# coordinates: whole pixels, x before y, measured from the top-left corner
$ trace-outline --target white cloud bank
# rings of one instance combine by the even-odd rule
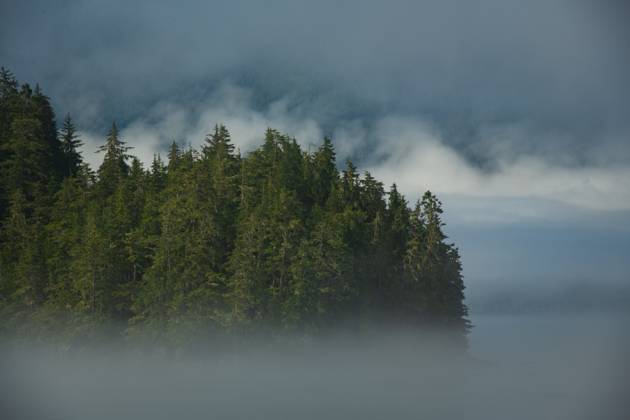
[[[472,163],[460,152],[445,142],[439,131],[420,118],[389,116],[374,122],[356,121],[341,121],[332,134],[339,160],[360,154],[363,161],[362,169],[367,169],[387,186],[395,183],[413,201],[424,191],[429,189],[452,202],[467,203],[458,211],[467,212],[467,221],[506,221],[510,219],[539,218],[554,212],[549,208],[558,205],[582,211],[630,211],[630,166],[582,166],[552,162],[545,156],[513,152],[509,138],[494,148],[492,169],[483,169]],[[317,147],[325,133],[316,118],[308,118],[298,102],[286,97],[271,103],[263,109],[255,109],[250,90],[224,83],[203,103],[191,105],[168,103],[159,103],[147,111],[146,116],[121,128],[121,137],[134,148],[133,153],[148,164],[155,153],[164,153],[169,143],[174,140],[198,148],[216,122],[227,126],[236,145],[245,153],[261,144],[266,128],[271,127],[292,135],[307,149]],[[86,159],[96,168],[103,156],[92,153],[106,136],[83,132]],[[491,207],[488,200],[505,205]]]
[[[447,145],[440,139],[440,135],[427,124],[412,119],[391,117],[379,121],[375,134],[380,141],[377,152],[380,159],[370,169],[376,177],[387,182],[396,182],[403,191],[422,191],[430,189],[438,193],[474,197],[526,198],[556,201],[583,209],[621,211],[630,209],[630,167],[605,167],[554,165],[541,156],[527,155],[498,157],[492,170],[486,171],[472,164],[453,148]]]

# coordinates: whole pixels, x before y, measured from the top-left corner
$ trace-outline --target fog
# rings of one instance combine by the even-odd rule
[[[467,354],[447,344],[442,334],[381,331],[351,336],[345,335],[318,340],[241,346],[238,351],[218,351],[192,355],[122,351],[106,345],[98,350],[60,353],[42,344],[29,346],[5,343],[2,357],[1,396],[2,411],[12,419],[125,419],[222,418],[381,419],[385,418],[490,419],[624,419],[630,404],[627,398],[630,373],[627,356],[630,342],[626,314],[592,312],[588,314],[568,313],[549,315],[474,315]]]
[[[339,163],[348,157],[388,186],[395,181],[411,204],[428,188],[444,201],[445,232],[461,251],[472,328],[466,354],[446,343],[440,334],[379,330],[368,334],[276,343],[217,343],[215,350],[190,354],[124,349],[112,343],[87,351],[60,349],[49,343],[0,342],[0,419],[107,419],[242,418],[387,419],[409,418],[522,419],[611,419],[628,417],[630,367],[630,258],[630,64],[628,2],[483,0],[478,2],[456,1],[252,1],[172,2],[140,0],[133,2],[7,0],[0,11],[0,64],[13,71],[21,82],[39,83],[52,102],[59,121],[69,111],[80,130],[85,160],[96,170],[104,155],[95,153],[115,119],[122,137],[147,167],[156,153],[164,153],[173,140],[198,148],[215,123],[225,124],[243,155],[261,144],[267,126],[296,137],[305,150],[313,151],[325,135],[332,136]]]

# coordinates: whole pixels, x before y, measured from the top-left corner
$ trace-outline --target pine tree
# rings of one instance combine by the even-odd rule
[[[210,188],[208,196],[209,205],[218,230],[216,249],[217,258],[216,265],[223,272],[225,268],[230,254],[234,246],[236,231],[236,225],[240,195],[239,187],[240,177],[240,163],[238,158],[234,153],[234,147],[230,139],[230,135],[227,129],[222,125],[214,127],[214,133],[206,138],[206,143],[203,147],[202,157],[198,171],[200,171],[198,182],[207,184]]]
[[[327,137],[314,153],[303,151],[294,138],[268,128],[262,145],[242,158],[224,125],[216,125],[199,152],[189,146],[184,150],[174,141],[169,148],[167,165],[156,155],[148,171],[128,150],[114,123],[100,152],[105,152],[96,177],[79,153],[81,143],[69,115],[57,134],[53,109],[39,87],[33,91],[27,83],[20,86],[9,71],[0,69],[0,320],[5,331],[21,329],[40,336],[61,328],[68,337],[88,337],[113,321],[131,337],[143,337],[180,347],[202,337],[220,337],[223,332],[253,329],[274,335],[288,333],[312,335],[343,324],[356,329],[377,322],[448,327],[461,343],[470,327],[464,297],[462,267],[458,248],[447,242],[439,199],[427,191],[411,210],[394,183],[386,195],[383,184],[366,171],[362,177],[349,159],[341,175],[337,169],[332,141]]]
[[[104,156],[103,161],[98,170],[99,188],[103,197],[111,195],[115,190],[119,182],[128,174],[129,170],[126,160],[130,157],[127,153],[131,148],[125,145],[125,142],[119,139],[118,129],[114,121],[107,136],[105,144],[99,147],[98,152],[104,152]]]
[[[65,175],[70,176],[75,175],[80,169],[83,162],[79,149],[83,146],[83,142],[80,140],[73,122],[69,114],[66,114],[61,130],[59,134],[61,143],[61,149],[64,156],[65,166]]]
[[[312,201],[319,206],[323,207],[327,201],[334,184],[338,182],[339,175],[335,163],[335,153],[331,138],[325,137],[323,143],[315,153],[312,158],[311,169],[308,176],[311,189]]]
[[[202,155],[204,159],[210,160],[215,160],[228,159],[234,156],[234,146],[231,142],[231,137],[226,127],[222,125],[215,125],[214,132],[206,137],[205,143],[202,147]]]
[[[268,129],[263,147],[249,156],[244,164],[241,182],[241,189],[248,198],[242,200],[236,244],[229,263],[232,274],[232,283],[231,294],[236,318],[255,324],[264,321],[270,325],[281,325],[286,315],[282,310],[282,304],[290,292],[291,262],[299,244],[300,235],[303,230],[303,211],[300,196],[304,191],[302,154],[295,140],[281,135],[276,131]],[[249,191],[257,192],[255,196],[250,196]]]
[[[71,258],[70,273],[73,283],[73,288],[79,296],[74,308],[81,320],[86,320],[92,323],[97,324],[108,318],[111,289],[108,279],[110,245],[99,230],[98,209],[92,204],[86,211],[85,222],[82,227],[81,240],[75,247],[71,248]]]
[[[167,197],[159,209],[160,227],[160,236],[157,240],[154,259],[151,266],[146,272],[136,301],[133,308],[135,314],[130,332],[137,336],[165,337],[173,343],[192,338],[188,333],[196,328],[211,329],[217,328],[223,321],[221,314],[221,297],[224,292],[224,280],[221,275],[217,255],[218,232],[208,199],[208,185],[199,184],[196,169],[179,166],[175,171],[167,173],[169,178],[165,192]]]
[[[3,181],[5,194],[11,194],[18,191],[24,195],[26,200],[30,202],[40,195],[45,194],[47,183],[48,170],[49,166],[47,162],[51,155],[50,151],[44,141],[40,122],[32,118],[19,118],[12,121],[10,134],[7,141],[3,146],[2,152],[6,157],[0,170]]]
[[[33,105],[35,118],[39,120],[42,133],[42,138],[50,154],[48,162],[48,176],[50,180],[56,184],[55,188],[66,173],[65,157],[62,150],[62,145],[59,140],[54,112],[49,99],[42,91],[39,85],[36,86],[31,99]]]
[[[344,205],[352,209],[356,209],[360,208],[360,179],[356,167],[351,160],[347,159],[346,162],[346,168],[343,170],[341,180],[342,198]]]
[[[285,325],[292,329],[308,334],[316,333],[331,327],[349,315],[348,305],[353,297],[353,291],[350,253],[343,237],[343,228],[340,224],[338,219],[329,216],[322,219],[312,230],[308,238],[302,240],[292,261],[290,291],[284,304],[285,320]]]
[[[392,317],[397,317],[401,315],[398,310],[400,302],[404,301],[405,297],[404,285],[405,269],[405,255],[407,248],[411,230],[410,222],[411,218],[411,213],[408,207],[408,203],[403,195],[399,193],[396,184],[392,184],[388,196],[388,202],[385,217],[385,231],[383,243],[384,262],[381,264],[385,269],[382,280],[384,283],[381,288],[386,301],[386,308],[392,315]]]
[[[5,100],[13,95],[17,94],[18,87],[18,83],[13,73],[4,67],[0,67],[0,99]]]
[[[135,306],[136,297],[142,287],[144,276],[153,264],[161,233],[160,216],[160,209],[164,198],[163,191],[166,185],[167,171],[159,155],[155,155],[151,166],[151,170],[140,179],[134,181],[137,177],[132,174],[136,171],[133,167],[138,165],[132,165],[132,172],[131,176],[136,204],[133,207],[134,217],[138,218],[131,231],[127,233],[126,242],[129,261],[132,265],[131,288],[127,291],[131,296],[133,306]]]
[[[442,232],[443,223],[441,217],[443,212],[441,202],[428,190],[423,196],[421,203],[426,225],[426,253],[423,261],[431,289],[429,304],[432,317],[447,326],[456,328],[465,333],[469,325],[467,318],[467,309],[463,302],[464,298],[464,287],[461,274],[461,264],[458,251],[453,245],[445,242],[447,236]]]
[[[54,204],[51,209],[50,221],[46,227],[46,234],[49,238],[47,253],[48,257],[49,275],[55,281],[50,284],[48,304],[51,312],[73,313],[79,303],[79,294],[74,285],[74,278],[69,263],[77,253],[76,248],[82,241],[84,232],[83,228],[86,223],[86,215],[90,197],[90,185],[89,174],[85,167],[81,167],[75,175],[64,179],[60,189],[55,196]]]
[[[408,230],[408,238],[407,245],[404,257],[404,266],[405,274],[401,289],[401,310],[403,316],[409,317],[417,322],[422,320],[426,317],[430,288],[426,273],[426,258],[427,254],[426,243],[426,226],[422,211],[422,206],[418,200],[411,214]]]
[[[408,278],[406,287],[413,299],[407,306],[419,321],[455,328],[463,334],[467,332],[469,325],[467,318],[467,309],[463,302],[464,298],[464,287],[461,274],[461,264],[457,249],[452,245],[445,243],[446,237],[442,230],[443,224],[441,218],[442,210],[441,203],[431,192],[427,191],[412,213],[407,251],[405,257],[405,268]]]
[[[168,170],[172,172],[172,171],[176,170],[180,160],[182,157],[182,153],[180,148],[177,142],[173,141],[170,146],[167,154],[168,162]]]
[[[2,293],[2,318],[8,321],[12,328],[20,328],[26,326],[30,323],[32,314],[39,308],[46,298],[47,279],[47,270],[44,249],[44,240],[41,223],[28,215],[29,212],[25,196],[18,190],[12,196],[8,217],[2,227],[1,233],[3,245],[0,255],[0,271],[2,278],[0,289]]]

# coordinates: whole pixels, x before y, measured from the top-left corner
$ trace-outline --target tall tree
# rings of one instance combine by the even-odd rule
[[[228,129],[216,124],[199,151],[173,142],[168,151],[168,165],[157,155],[147,171],[121,138],[114,122],[100,151],[105,154],[96,176],[80,155],[81,142],[69,115],[57,134],[52,106],[39,87],[32,90],[28,84],[19,85],[11,73],[0,68],[0,319],[3,330],[26,326],[37,335],[61,327],[71,336],[86,336],[113,322],[131,337],[147,337],[178,346],[209,335],[249,328],[276,333],[316,334],[344,323],[354,328],[375,322],[449,327],[462,342],[469,328],[460,254],[444,233],[441,201],[427,191],[411,210],[394,183],[387,194],[382,184],[367,171],[361,176],[350,159],[341,173],[337,169],[332,139],[326,138],[314,153],[303,151],[294,138],[268,128],[261,146],[242,157],[235,149]]]
[[[98,170],[99,186],[102,196],[109,196],[114,192],[118,183],[129,173],[129,167],[125,161],[130,157],[127,152],[132,148],[126,146],[125,142],[120,139],[118,129],[114,121],[104,144],[98,148],[98,152],[103,152],[104,156],[103,161]]]
[[[199,182],[207,184],[210,188],[208,197],[209,205],[218,230],[217,242],[215,246],[217,258],[216,265],[220,271],[224,271],[229,256],[233,248],[236,234],[236,225],[240,195],[239,187],[240,179],[240,159],[234,152],[234,148],[228,130],[222,125],[216,125],[213,133],[206,138],[206,142],[203,147],[202,156],[199,168],[200,173]]]
[[[199,172],[196,168],[183,165],[168,171],[168,182],[165,192],[167,197],[159,209],[160,231],[151,267],[146,271],[134,308],[133,326],[130,331],[137,336],[161,337],[173,343],[180,343],[194,337],[190,333],[197,328],[207,331],[218,328],[223,322],[221,308],[225,282],[220,270],[217,245],[220,239],[211,204],[208,200],[209,185],[199,183]]]
[[[315,153],[312,159],[312,170],[310,182],[313,202],[323,208],[334,185],[338,180],[339,175],[335,162],[335,153],[332,141],[329,137],[325,137],[323,143]]]
[[[46,290],[48,283],[46,261],[44,250],[44,238],[42,226],[38,220],[28,216],[27,202],[24,196],[19,190],[13,193],[8,217],[3,226],[1,233],[3,245],[0,255],[0,271],[2,275],[0,289],[2,293],[0,305],[5,320],[17,328],[29,325],[32,315],[46,299]]]
[[[66,114],[62,127],[59,134],[61,145],[61,149],[64,156],[65,166],[65,175],[70,176],[75,175],[81,167],[83,160],[79,150],[83,145],[83,144],[78,135],[74,124],[69,114]]]
[[[1,171],[4,185],[5,194],[10,194],[17,191],[21,192],[29,202],[46,192],[48,171],[49,167],[50,151],[43,139],[42,131],[40,122],[33,118],[16,118],[12,123],[8,140],[3,146],[2,151],[7,157],[2,163]]]

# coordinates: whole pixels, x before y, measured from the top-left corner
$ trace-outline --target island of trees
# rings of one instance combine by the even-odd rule
[[[331,139],[326,138],[315,152],[304,152],[295,139],[270,128],[261,135],[261,146],[243,156],[235,149],[227,129],[220,124],[211,129],[200,149],[185,148],[173,142],[164,160],[157,154],[147,169],[131,154],[114,123],[100,148],[104,161],[95,171],[84,162],[80,150],[82,144],[71,118],[66,116],[59,130],[49,100],[39,88],[20,83],[4,68],[0,74],[0,325],[3,333],[45,337],[51,334],[71,340],[91,337],[99,328],[112,327],[120,337],[182,344],[199,337],[253,331],[274,334],[314,335],[340,325],[357,330],[369,325],[444,326],[463,338],[469,328],[459,250],[445,239],[440,201],[429,191],[411,208],[394,184],[388,190],[367,172],[360,174],[350,160],[339,171]]]

